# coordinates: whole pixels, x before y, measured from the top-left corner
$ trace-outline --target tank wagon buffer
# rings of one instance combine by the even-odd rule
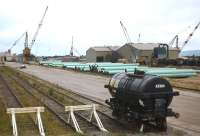
[[[153,125],[153,126],[161,131],[166,131],[167,127],[167,123],[166,118],[171,117],[179,118],[179,113],[174,112],[169,106],[172,101],[173,96],[178,96],[179,92],[173,91],[172,87],[168,81],[158,76],[150,75],[144,75],[144,72],[135,72],[135,74],[125,73],[119,73],[114,75],[109,82],[109,84],[105,86],[109,91],[112,96],[113,97],[105,101],[111,107],[113,116],[119,119],[127,121],[136,125],[139,130],[146,129],[143,127],[148,125],[147,124]]]

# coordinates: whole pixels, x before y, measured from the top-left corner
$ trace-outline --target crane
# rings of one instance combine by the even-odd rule
[[[173,39],[172,39],[168,45],[171,46],[173,45],[176,40],[176,48],[179,49],[178,45],[178,41],[179,39],[178,35],[179,34],[175,35]]]
[[[184,42],[182,46],[181,47],[181,51],[184,47],[189,41],[193,35],[194,33],[198,28],[200,24],[200,22],[194,27],[193,31],[192,31]]]
[[[24,50],[23,51],[23,56],[24,58],[23,59],[24,63],[28,63],[30,58],[31,53],[31,49],[33,46],[35,42],[38,35],[38,33],[43,23],[43,21],[47,12],[48,8],[48,6],[47,6],[40,22],[39,23],[35,33],[31,42],[29,46],[28,41],[28,33],[26,33],[25,46]]]
[[[16,46],[17,43],[23,38],[26,33],[25,31],[12,45],[8,50],[8,53],[11,53],[11,49],[15,46]]]
[[[75,47],[74,49],[73,42],[74,39],[72,35],[72,43],[70,51],[70,56],[73,56],[75,51],[80,57],[81,55],[77,49]]]
[[[72,37],[72,43],[70,51],[70,56],[73,56],[73,35]]]
[[[127,41],[127,43],[131,43],[131,40],[128,33],[126,28],[123,24],[121,20],[120,22],[121,26]]]
[[[43,23],[43,21],[48,9],[48,6],[47,6],[41,20],[39,24],[38,23],[38,27],[36,31],[30,44],[30,47],[31,49],[34,44],[37,37],[39,31]]]
[[[25,32],[25,41],[24,46],[25,48],[28,47],[28,32]]]
[[[183,33],[184,32],[189,28],[191,27],[189,26],[184,29],[178,32],[169,43],[168,45],[171,46],[174,44],[175,41],[177,43],[175,44],[177,49],[179,49],[179,34]]]

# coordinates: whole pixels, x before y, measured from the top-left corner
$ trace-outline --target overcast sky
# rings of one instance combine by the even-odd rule
[[[200,20],[200,0],[0,0],[0,51],[4,51],[8,49],[19,36],[26,31],[28,31],[29,37],[29,42],[30,42],[47,5],[49,6],[42,28],[40,30],[37,38],[35,44],[32,49],[32,53],[38,55],[64,55],[69,54],[70,50],[72,35],[74,36],[74,46],[81,54],[85,54],[87,49],[92,46],[115,45],[123,46],[122,45],[127,42],[119,22],[121,20],[126,27],[132,41],[133,42],[137,42],[139,32],[141,35],[140,42],[154,42],[169,43],[172,38],[179,32],[180,46],[195,26]],[[189,42],[183,49],[186,50],[200,49],[200,28],[199,28]],[[22,38],[20,42],[12,49],[12,52],[22,53],[24,45],[24,38]]]

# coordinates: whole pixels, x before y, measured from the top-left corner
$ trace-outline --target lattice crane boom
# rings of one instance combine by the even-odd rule
[[[8,50],[8,51],[12,51],[10,50],[23,38],[26,33],[25,31],[12,45]]]
[[[193,35],[194,33],[198,28],[200,24],[200,22],[194,27],[193,31],[192,31],[184,42],[182,46],[181,47],[181,51],[184,47],[189,41]]]
[[[47,6],[41,20],[38,25],[38,27],[36,31],[30,44],[30,50],[34,44],[37,37],[39,31],[43,23],[43,21],[47,12],[48,8],[48,6]]]
[[[174,35],[176,36],[170,41],[171,42],[167,45],[172,46],[173,45],[176,40],[176,48],[178,49],[179,48],[178,45],[178,39],[179,41],[178,35]]]
[[[179,49],[179,34],[183,33],[184,32],[189,28],[192,26],[189,26],[184,29],[178,32],[169,43],[168,45],[171,46],[175,43],[173,42],[177,42],[174,44],[176,44],[176,48]]]
[[[24,44],[25,48],[28,47],[28,32],[26,32],[25,35],[25,43]]]
[[[131,43],[131,40],[128,33],[126,28],[123,24],[121,20],[120,22],[121,26],[124,33],[125,37],[127,41],[127,43]]]

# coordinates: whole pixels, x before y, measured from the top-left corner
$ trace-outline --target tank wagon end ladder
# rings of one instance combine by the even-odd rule
[[[83,134],[83,132],[82,132],[76,119],[74,113],[74,111],[80,111],[91,110],[91,111],[89,119],[86,119],[90,122],[92,122],[92,117],[94,116],[95,119],[97,123],[100,130],[104,132],[108,132],[104,127],[96,111],[96,107],[98,107],[98,105],[96,104],[93,104],[89,105],[85,105],[69,106],[65,106],[65,111],[69,112],[68,123],[70,123],[70,119],[72,119],[72,121],[77,132]]]
[[[42,122],[40,112],[44,112],[44,107],[27,107],[25,108],[8,108],[7,111],[8,114],[11,114],[12,120],[13,134],[14,136],[18,136],[18,134],[16,120],[15,114],[20,113],[33,113],[35,112],[37,117],[37,121],[39,130],[41,136],[45,136],[45,135]]]

